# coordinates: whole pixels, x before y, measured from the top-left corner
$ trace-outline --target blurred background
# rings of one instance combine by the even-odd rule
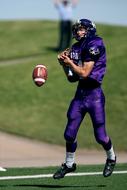
[[[90,19],[96,22],[105,23],[107,23],[121,25],[127,25],[127,10],[126,12],[127,5],[127,1],[125,0],[119,0],[115,1],[115,0],[110,1],[110,0],[105,1],[103,0],[93,0],[89,1],[85,0],[79,0],[79,2],[73,13],[73,19],[77,19],[86,17],[87,18],[92,18]],[[0,19],[14,20],[21,19],[39,19],[58,20],[58,17],[59,19],[57,12],[54,7],[53,0],[41,1],[43,0],[21,0],[23,1],[17,0],[0,0]]]
[[[72,84],[68,83],[60,66],[57,61],[57,51],[52,51],[57,45],[59,37],[59,15],[52,0],[45,1],[41,0],[0,0],[0,127],[1,135],[4,133],[17,135],[19,137],[26,137],[30,139],[57,145],[64,145],[64,140],[63,135],[66,122],[66,111],[68,108],[69,103],[73,96],[77,84]],[[127,137],[126,139],[127,129],[126,125],[127,121],[126,113],[127,107],[127,90],[126,86],[127,66],[126,62],[127,44],[127,0],[106,0],[93,0],[89,1],[83,0],[79,0],[75,8],[73,9],[72,20],[76,20],[82,18],[87,18],[96,22],[98,34],[104,38],[107,50],[107,74],[104,79],[103,86],[106,98],[107,128],[109,134],[112,138],[116,150],[127,152]],[[94,150],[101,149],[94,139],[92,125],[88,115],[81,126],[78,136],[79,148],[82,148]],[[48,79],[46,83],[43,87],[38,88],[32,80],[32,71],[36,64],[44,64],[48,69]],[[2,138],[1,149],[5,152],[7,147],[4,144],[9,145],[8,138]],[[4,154],[0,159],[6,160]]]

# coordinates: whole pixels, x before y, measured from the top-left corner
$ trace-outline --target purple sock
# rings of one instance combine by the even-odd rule
[[[66,152],[72,152],[72,153],[76,151],[77,145],[77,140],[76,142],[70,143],[71,142],[66,142]]]

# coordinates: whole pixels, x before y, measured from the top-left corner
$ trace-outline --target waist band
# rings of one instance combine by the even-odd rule
[[[97,88],[101,86],[101,84],[95,80],[90,78],[86,78],[88,79],[83,79],[79,80],[78,88],[79,86],[79,88],[88,89],[93,89]]]

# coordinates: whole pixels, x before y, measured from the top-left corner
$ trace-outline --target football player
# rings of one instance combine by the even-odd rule
[[[77,42],[73,44],[71,48],[64,51],[58,55],[58,59],[64,70],[69,81],[72,82],[78,81],[77,89],[75,95],[70,104],[67,114],[68,121],[65,129],[64,136],[66,143],[66,155],[65,162],[56,172],[53,176],[54,179],[59,179],[64,177],[66,173],[72,172],[76,170],[76,165],[74,161],[75,157],[75,154],[77,146],[77,142],[76,138],[81,123],[87,113],[89,113],[92,121],[95,138],[98,143],[102,146],[106,153],[107,157],[105,166],[103,172],[103,176],[107,177],[111,175],[114,169],[116,162],[116,157],[111,140],[106,131],[105,120],[105,97],[103,91],[101,87],[102,83],[106,70],[106,51],[104,43],[101,37],[96,34],[96,28],[95,24],[91,21],[87,19],[81,19],[73,25],[72,29],[72,33]]]

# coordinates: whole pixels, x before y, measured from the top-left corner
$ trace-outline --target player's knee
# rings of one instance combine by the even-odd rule
[[[64,135],[65,140],[68,142],[72,143],[76,140],[75,139],[74,137],[70,135],[65,132]]]
[[[75,113],[73,113],[73,112],[69,110],[67,113],[68,123],[72,123],[75,119]]]

